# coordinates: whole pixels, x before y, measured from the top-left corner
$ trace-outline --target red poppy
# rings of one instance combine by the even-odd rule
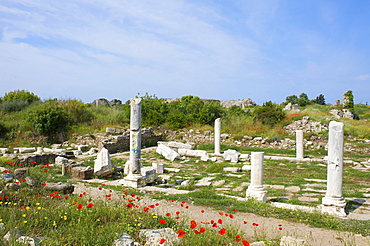
[[[79,197],[83,197],[83,194],[79,194]]]
[[[180,219],[180,217],[176,217],[176,219]]]
[[[224,214],[225,213],[219,212],[219,215],[223,216]]]
[[[202,227],[202,229],[201,227],[199,231],[202,233],[203,233],[207,230],[206,229]]]
[[[214,224],[214,220],[211,220],[210,223],[213,224]]]
[[[27,180],[26,179],[22,179],[22,182],[26,182]]]
[[[221,235],[224,235],[226,233],[226,229],[224,228],[221,229],[217,232]]]
[[[177,233],[178,233],[178,237],[185,237],[186,233],[186,232],[182,230],[178,230]]]
[[[258,226],[260,225],[256,223],[252,223],[252,226]]]
[[[130,203],[129,203],[125,206],[130,209],[134,206]]]
[[[197,234],[201,234],[201,232],[197,230],[194,230],[194,233]]]
[[[97,189],[102,190],[102,188],[100,187]]]
[[[174,202],[176,200],[172,199],[171,198],[171,202]]]
[[[217,223],[213,223],[212,227],[218,228],[216,227],[218,227]]]
[[[232,214],[231,214],[228,216],[232,219],[234,219],[234,215]]]
[[[8,199],[9,199],[9,196],[6,196],[3,198]]]
[[[171,216],[171,214],[170,213],[166,213],[166,216]]]
[[[47,184],[42,184],[43,187],[47,186],[45,185]]]
[[[58,198],[60,197],[60,195],[56,195],[53,197]]]
[[[182,212],[178,211],[176,213],[177,215],[181,213]]]
[[[106,185],[104,183],[101,185]]]
[[[26,206],[21,206],[20,209],[24,209],[25,207]]]
[[[245,224],[249,223],[247,221],[243,221],[244,225]]]
[[[37,194],[36,197],[41,197],[41,195],[39,194]]]
[[[92,184],[92,182],[87,183],[90,184]]]
[[[181,207],[184,207],[184,204],[181,204]]]
[[[77,209],[82,209],[83,205],[81,204],[80,203],[77,207]]]
[[[148,207],[152,208],[155,208],[155,205],[151,205]]]
[[[183,201],[182,201],[183,204],[187,202]]]
[[[166,239],[162,238],[159,242],[159,244],[162,244],[167,241]]]
[[[155,206],[159,206],[159,203],[156,203]]]
[[[93,200],[91,198],[87,200],[89,201],[89,202]]]
[[[279,230],[280,230],[284,229],[280,227]]]
[[[223,223],[222,219],[218,219],[218,223],[221,224]]]
[[[235,209],[232,210],[235,212],[237,212],[237,210]]]
[[[89,203],[87,206],[87,208],[92,208],[94,205],[95,204]]]
[[[108,195],[105,196],[107,197],[111,197],[113,195],[110,194]]]
[[[147,207],[145,207],[143,208],[144,212],[148,213],[149,212],[149,208]]]
[[[237,242],[241,240],[241,236],[240,235],[236,235],[236,240]]]
[[[67,196],[63,199],[68,200],[69,198],[69,196]]]
[[[6,171],[2,171],[5,173],[9,173],[9,170],[4,170]]]
[[[78,204],[77,203],[77,202],[73,202],[72,205]]]
[[[204,213],[206,211],[202,210],[201,209],[201,213]]]
[[[49,171],[45,169],[44,171],[43,169],[43,172],[47,172]]]
[[[162,219],[161,219],[158,221],[162,224],[165,224],[166,222],[166,220]]]
[[[193,220],[191,222],[190,228],[193,229],[197,227],[197,223]]]
[[[248,241],[244,240],[242,242],[243,246],[250,246],[250,243]]]

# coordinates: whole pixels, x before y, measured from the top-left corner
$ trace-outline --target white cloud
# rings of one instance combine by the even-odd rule
[[[370,80],[370,74],[364,74],[362,75],[357,76],[351,78],[354,80],[363,81]]]

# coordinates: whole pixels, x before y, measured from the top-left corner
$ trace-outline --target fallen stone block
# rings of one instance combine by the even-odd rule
[[[151,183],[155,182],[156,178],[157,178],[156,171],[153,167],[142,167],[141,170],[141,175],[146,178],[146,183]]]
[[[60,183],[46,183],[46,185],[42,187],[44,187],[46,189],[56,191],[63,192],[65,194],[69,194],[73,193],[74,189],[74,186],[72,184],[59,182]]]
[[[162,155],[167,159],[173,161],[177,159],[180,159],[180,157],[179,153],[178,153],[170,148],[171,147],[168,147],[163,144],[159,144],[156,150],[157,153]]]
[[[241,171],[241,169],[237,167],[224,167],[223,170],[225,172],[231,172],[236,173]]]
[[[83,180],[90,179],[92,178],[94,174],[94,170],[89,166],[87,167],[73,167],[72,170],[72,179],[78,179]]]
[[[226,160],[224,161],[230,161],[232,163],[237,163],[241,154],[235,150],[234,150],[228,149],[230,150],[226,150],[223,154],[223,158]]]
[[[164,164],[154,163],[152,163],[152,167],[155,169],[157,174],[160,174],[164,172]]]

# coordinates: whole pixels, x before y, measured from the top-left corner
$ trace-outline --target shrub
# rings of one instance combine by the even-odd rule
[[[15,101],[19,100],[23,101],[27,101],[29,104],[33,102],[40,101],[40,98],[36,95],[34,93],[23,90],[18,90],[6,93],[2,99],[5,101]]]
[[[23,109],[29,105],[28,101],[24,100],[15,100],[11,101],[3,101],[0,105],[0,110],[7,113],[19,111]]]
[[[272,126],[279,122],[284,118],[285,114],[281,107],[276,104],[274,104],[270,101],[268,101],[261,106],[257,106],[254,111],[253,113],[255,122],[258,121],[266,125]]]

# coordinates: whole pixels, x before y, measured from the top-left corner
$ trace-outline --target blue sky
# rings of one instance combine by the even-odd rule
[[[287,96],[306,93],[311,100],[324,93],[327,103],[334,103],[336,99],[341,99],[346,90],[352,90],[355,98],[355,103],[364,103],[370,100],[370,1],[314,0],[266,0],[262,1],[242,0],[173,0],[169,1],[129,0],[48,0],[0,0],[0,77],[1,81],[0,96],[10,91],[21,89],[31,91],[42,98],[77,99],[87,102],[100,98],[127,100],[139,94],[143,96],[147,92],[160,98],[175,98],[187,95],[194,95],[203,98],[225,100],[250,98],[259,104],[271,100],[277,103],[283,102]]]

